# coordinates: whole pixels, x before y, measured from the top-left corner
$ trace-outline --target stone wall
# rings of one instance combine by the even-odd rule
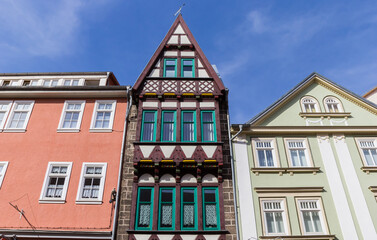
[[[117,235],[117,239],[122,240],[128,240],[128,236],[127,231],[130,227],[130,219],[132,199],[132,193],[133,175],[134,177],[133,170],[134,170],[133,165],[134,146],[133,144],[136,138],[137,120],[137,105],[132,105],[129,116],[129,120],[126,139],[126,145],[124,157],[123,162],[123,166],[121,186],[121,193],[119,211],[118,220]]]

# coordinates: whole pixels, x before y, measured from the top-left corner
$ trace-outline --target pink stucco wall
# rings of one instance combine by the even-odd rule
[[[24,218],[20,218],[20,214],[8,203],[10,202],[24,212],[31,224],[38,229],[92,231],[110,231],[112,226],[112,206],[109,202],[112,189],[117,187],[118,172],[124,122],[127,103],[125,99],[117,99],[113,129],[112,133],[94,133],[89,131],[94,105],[96,99],[85,99],[86,101],[80,133],[58,133],[57,130],[65,99],[36,99],[25,133],[16,133],[0,132],[0,161],[8,161],[9,163],[3,183],[0,189],[0,229],[8,229],[31,228]],[[82,205],[75,202],[79,185],[80,176],[83,162],[107,162],[107,168],[102,205]],[[42,190],[48,162],[73,162],[71,174],[65,204],[43,204],[38,202]]]

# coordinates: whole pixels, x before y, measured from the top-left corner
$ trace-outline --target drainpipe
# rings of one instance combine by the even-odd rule
[[[118,213],[120,197],[120,191],[122,175],[123,165],[124,154],[126,145],[126,137],[128,122],[128,118],[132,104],[132,94],[130,94],[131,90],[131,87],[127,87],[127,106],[125,118],[123,135],[121,152],[120,157],[119,169],[118,178],[118,182],[116,194],[115,207],[114,212],[115,210],[113,221],[112,240],[116,240],[117,224]]]
[[[227,117],[228,131],[228,135],[230,151],[231,165],[232,178],[233,196],[234,200],[235,220],[237,236],[237,240],[241,239],[240,238],[239,228],[238,221],[238,210],[236,194],[235,177],[235,170],[233,160],[233,155],[232,142],[233,138],[231,138],[230,127],[229,106],[227,109]],[[226,102],[228,105],[228,95],[229,91],[230,90],[226,89]],[[236,136],[241,133],[242,129],[241,127],[241,129],[236,135]]]

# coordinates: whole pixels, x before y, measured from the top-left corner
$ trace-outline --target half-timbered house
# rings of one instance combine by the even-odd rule
[[[229,158],[228,111],[227,91],[215,67],[210,64],[180,14],[179,15],[134,85],[133,90],[133,105],[131,111],[123,173],[121,201],[117,235],[119,239],[190,239],[194,240],[211,239],[236,239],[231,167]]]

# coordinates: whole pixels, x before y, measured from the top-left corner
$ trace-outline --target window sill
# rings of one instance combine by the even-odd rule
[[[41,199],[40,198],[39,203],[44,204],[63,204],[67,202],[64,200],[54,200],[50,199],[52,200],[46,199]]]
[[[76,132],[74,133],[79,132],[80,132],[80,129],[57,129],[57,132]]]
[[[4,129],[3,132],[26,132],[26,129]]]
[[[336,117],[334,118],[350,117],[351,115],[351,113],[350,112],[346,112],[332,113],[327,112],[309,113],[302,112],[298,114],[300,115],[298,116],[305,117]]]
[[[294,173],[313,173],[313,175],[316,175],[320,170],[320,168],[318,167],[290,167],[286,168],[278,167],[258,167],[256,168],[251,168],[251,171],[257,176],[261,173],[279,173],[280,177],[281,175],[282,177],[283,173],[289,173],[292,177]]]
[[[276,235],[272,236],[260,236],[260,239],[269,240],[281,239],[288,240],[332,240],[336,239],[335,236],[336,235]]]
[[[96,201],[84,200],[76,200],[76,204],[85,205],[99,205],[103,203],[100,199],[100,201],[94,200]]]
[[[365,166],[360,169],[368,174],[371,172],[377,172],[377,166]]]
[[[89,129],[89,132],[93,132],[95,133],[98,132],[96,133],[101,132],[111,132],[114,130],[110,129]]]

